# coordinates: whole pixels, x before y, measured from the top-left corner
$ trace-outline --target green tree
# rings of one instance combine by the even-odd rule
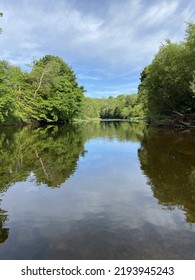
[[[84,115],[90,118],[95,118],[99,117],[103,119],[128,119],[143,118],[144,116],[143,106],[140,100],[140,97],[136,94],[131,94],[127,95],[123,94],[116,97],[117,98],[112,97],[106,98],[87,98],[85,99],[84,110],[85,111]]]
[[[143,70],[141,74],[139,89],[139,94],[144,105],[147,109],[147,113],[150,118],[158,116],[170,116],[174,114],[180,115],[185,114],[193,113],[195,109],[194,94],[194,85],[195,55],[194,51],[195,39],[195,24],[190,23],[187,28],[185,41],[178,44],[173,43],[169,40],[162,44],[152,63]]]
[[[87,97],[84,100],[83,113],[83,117],[84,119],[89,118],[100,118],[100,104],[99,99],[95,98],[91,98]]]
[[[193,74],[193,79],[191,83],[190,81],[190,90],[191,90],[193,94],[193,98],[195,98],[195,70]]]
[[[22,73],[20,68],[12,65],[9,62],[5,61],[0,61],[0,123],[11,123],[16,121],[20,121],[19,110],[17,101],[19,92],[20,92],[21,88],[21,82]]]
[[[69,121],[81,114],[84,96],[83,95],[84,91],[83,87],[79,86],[77,82],[76,77],[73,71],[62,59],[57,56],[46,55],[46,56],[39,60],[33,62],[33,66],[32,70],[26,79],[27,85],[26,91],[24,91],[24,104],[26,107],[26,115],[30,120],[34,120],[48,122],[52,122]]]

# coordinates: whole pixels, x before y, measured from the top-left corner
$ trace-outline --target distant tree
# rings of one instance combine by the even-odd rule
[[[127,95],[123,94],[116,97],[100,98],[86,98],[84,103],[85,113],[84,115],[90,118],[95,118],[99,117],[103,119],[126,119],[139,118],[143,118],[144,116],[143,106],[138,95],[136,94],[131,94]]]
[[[95,98],[91,98],[87,97],[84,100],[83,113],[83,117],[84,119],[87,118],[100,118],[100,104],[99,99]]]

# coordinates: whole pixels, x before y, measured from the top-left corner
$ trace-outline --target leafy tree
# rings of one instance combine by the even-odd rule
[[[24,94],[26,98],[25,102],[26,110],[26,114],[30,120],[37,120],[39,121],[50,122],[69,121],[76,117],[80,114],[82,109],[83,95],[84,91],[83,87],[78,86],[75,75],[72,69],[60,58],[56,56],[47,55],[38,61],[34,61],[32,70],[27,78],[27,84],[28,84],[26,92]]]
[[[85,101],[86,105],[87,112],[86,113],[90,117],[96,117],[100,116],[100,118],[105,119],[122,119],[143,118],[144,116],[144,112],[138,96],[137,94],[130,94],[128,95],[120,95],[115,98],[114,97],[95,99],[92,98]],[[88,106],[91,105],[91,110]],[[99,114],[98,112],[99,109]],[[90,100],[90,104],[89,103]]]
[[[95,98],[91,98],[87,97],[84,99],[83,110],[83,116],[82,116],[84,119],[89,118],[100,118],[100,104],[99,99]]]
[[[195,44],[195,24],[191,22],[187,24],[186,35],[185,40],[187,45],[190,49],[193,53],[194,52]],[[194,65],[194,61],[190,61],[193,63]]]
[[[193,73],[193,79],[191,83],[190,81],[190,89],[193,94],[193,98],[195,98],[195,70]]]
[[[195,24],[190,23],[187,28],[185,41],[178,44],[174,44],[169,40],[162,44],[152,63],[143,70],[141,74],[141,82],[139,86],[139,94],[150,118],[165,115],[170,116],[174,114],[180,115],[192,113],[195,111],[194,92],[194,81],[195,59],[193,59],[195,55],[194,51],[195,39]]]
[[[0,123],[25,122],[39,121],[40,122],[53,122],[70,121],[81,114],[82,110],[84,95],[83,96],[84,91],[83,87],[79,86],[77,82],[76,77],[72,69],[60,58],[56,56],[47,55],[38,61],[34,61],[31,73],[22,72],[20,68],[6,61],[0,61]]]
[[[0,123],[9,123],[17,121],[20,121],[20,117],[18,114],[19,111],[17,102],[18,94],[20,91],[20,80],[22,76],[22,73],[19,67],[14,66],[9,63],[10,62],[4,61],[0,61]]]

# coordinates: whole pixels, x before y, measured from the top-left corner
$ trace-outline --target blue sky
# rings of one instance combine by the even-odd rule
[[[77,76],[79,84],[84,86],[87,91],[85,96],[96,97],[102,97],[115,96],[122,94],[136,93],[141,70],[151,62],[160,45],[166,38],[170,38],[173,42],[178,42],[184,39],[186,26],[185,22],[195,21],[195,0],[155,0],[51,0],[0,0],[0,9],[4,14],[3,18],[0,18],[0,25],[3,29],[3,33],[0,36],[0,59],[5,59],[24,68],[26,64],[30,64],[33,58],[38,59],[47,54],[57,55],[63,58],[73,69]]]

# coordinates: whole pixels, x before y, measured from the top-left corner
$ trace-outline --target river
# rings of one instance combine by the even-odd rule
[[[127,122],[91,122],[65,126],[51,126],[36,128],[1,128],[0,133],[0,259],[78,259],[100,259],[104,260],[123,259],[195,259],[195,131],[181,131],[149,129],[143,124],[131,124]]]

